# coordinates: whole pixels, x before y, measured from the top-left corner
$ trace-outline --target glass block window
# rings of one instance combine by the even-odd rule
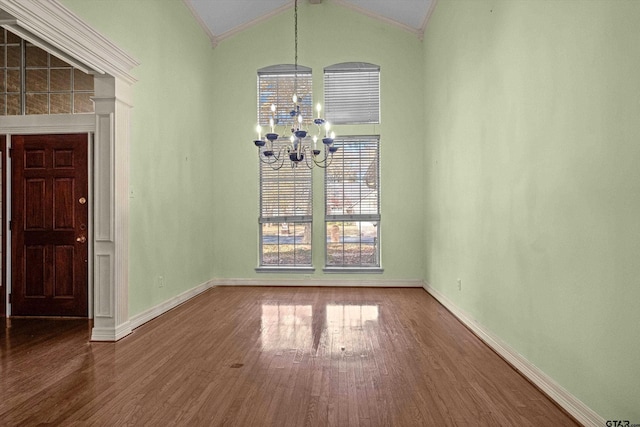
[[[326,237],[326,267],[380,267],[379,244],[380,222],[379,149],[379,136],[351,136],[336,138],[334,144],[341,148],[334,154],[332,163],[325,170],[325,215]]]
[[[3,29],[0,29],[0,115],[20,115],[22,110],[21,92],[22,82],[22,39]]]
[[[94,113],[94,107],[91,98],[94,93],[94,87],[93,76],[85,73],[75,68],[28,41],[24,40],[5,29],[0,29],[0,115],[72,114],[87,113]]]

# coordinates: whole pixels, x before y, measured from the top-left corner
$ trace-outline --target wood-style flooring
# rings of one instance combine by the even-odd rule
[[[15,319],[0,321],[0,426],[58,425],[63,426],[171,426],[514,426],[574,426],[575,422],[471,333],[423,289],[321,288],[265,288],[219,287],[210,290],[141,327],[117,343],[90,342],[90,323],[85,320],[49,320]]]

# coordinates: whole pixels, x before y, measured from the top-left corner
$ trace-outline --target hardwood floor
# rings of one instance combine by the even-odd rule
[[[216,287],[141,327],[117,343],[89,342],[90,324],[85,320],[49,320],[11,319],[0,332],[0,426],[73,425],[131,425],[344,426],[429,426],[433,425],[540,426],[569,426],[577,424],[473,335],[423,289],[311,288],[238,288]]]

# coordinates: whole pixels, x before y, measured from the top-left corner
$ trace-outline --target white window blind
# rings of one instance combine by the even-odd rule
[[[312,263],[311,248],[312,212],[312,171],[305,167],[291,167],[285,166],[278,170],[274,170],[267,164],[260,162],[260,215],[259,219],[260,237],[260,267],[297,268],[303,267],[310,268]],[[290,127],[293,119],[290,114],[293,107],[292,96],[296,93],[303,117],[311,117],[313,109],[311,91],[311,69],[299,65],[297,73],[293,65],[278,65],[258,70],[258,121],[265,133],[269,130],[269,121],[274,115],[271,109],[272,104],[276,106],[275,118],[276,124],[275,133],[282,133],[283,126]],[[273,148],[276,152],[282,146],[286,146],[290,141],[280,138],[273,143]]]
[[[311,267],[312,262],[311,247],[312,211],[312,171],[305,167],[284,167],[278,170],[274,170],[268,165],[261,163],[260,168],[260,267]]]
[[[380,123],[380,67],[374,64],[360,63],[342,63],[324,68],[324,95],[326,120],[334,124],[359,124]]]
[[[312,76],[310,68],[298,65],[296,85],[296,73],[294,65],[285,64],[258,69],[258,123],[262,126],[268,126],[270,119],[273,115],[271,108],[272,104],[276,106],[275,120],[278,126],[291,126],[293,120],[290,113],[293,108],[292,96],[296,92],[302,115],[307,118],[312,117],[313,111],[312,88]]]
[[[328,267],[379,267],[380,182],[379,177],[379,136],[354,136],[337,138],[334,143],[341,148],[334,155],[332,163],[325,170],[325,205],[326,243],[326,263]]]
[[[334,219],[338,220],[351,219],[355,215],[369,219],[379,220],[379,164],[378,136],[365,136],[363,137],[348,137],[336,138],[334,144],[341,148],[334,154],[332,163],[325,170],[325,189],[326,215],[328,220]]]
[[[306,167],[297,167],[293,168],[286,166],[278,170],[274,170],[268,165],[260,162],[260,222],[283,222],[308,221],[312,220],[312,171]]]

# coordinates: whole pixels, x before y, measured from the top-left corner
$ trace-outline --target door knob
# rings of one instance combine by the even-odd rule
[[[87,239],[86,240],[86,236],[82,235],[76,238],[77,243],[78,242],[81,243],[85,243]]]

